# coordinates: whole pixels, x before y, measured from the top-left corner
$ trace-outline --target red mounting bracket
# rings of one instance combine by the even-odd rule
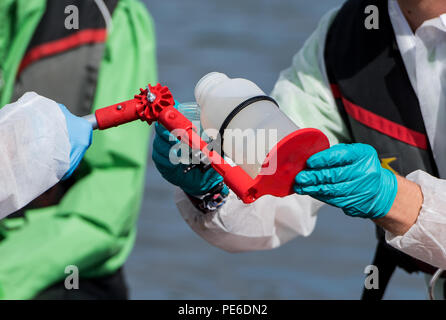
[[[95,111],[95,117],[98,129],[102,130],[139,119],[148,122],[149,126],[156,120],[169,131],[182,132],[177,138],[188,144],[193,149],[199,149],[210,161],[212,166],[223,178],[228,187],[245,203],[251,203],[262,196],[267,195],[282,197],[294,194],[293,187],[295,176],[305,167],[306,161],[310,156],[329,147],[328,138],[319,130],[310,128],[297,130],[283,139],[270,151],[265,160],[259,175],[253,180],[240,166],[232,166],[224,160],[220,154],[213,150],[209,150],[206,142],[201,139],[197,132],[197,128],[183,115],[174,107],[175,102],[173,96],[168,88],[159,84],[153,87],[149,84],[146,89],[140,89],[140,94],[135,95],[134,99],[115,104]],[[273,173],[268,172],[272,164],[275,169]]]

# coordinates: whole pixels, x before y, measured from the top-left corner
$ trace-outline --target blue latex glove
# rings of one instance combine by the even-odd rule
[[[368,144],[339,144],[311,156],[307,161],[307,169],[301,172],[296,176],[294,189],[296,193],[303,195],[309,195],[328,204],[341,208],[347,215],[373,219],[385,216],[392,207],[397,191],[397,182],[396,177],[390,170],[382,168],[376,150]]]
[[[62,180],[68,179],[72,174],[76,168],[77,168],[85,153],[91,144],[92,140],[92,126],[89,122],[82,118],[74,115],[63,105],[59,104],[61,110],[65,116],[71,149],[70,154],[70,168],[65,174]]]
[[[152,158],[158,170],[165,179],[171,183],[179,187],[187,193],[196,196],[205,194],[208,192],[218,184],[223,181],[223,178],[212,168],[203,173],[197,168],[195,168],[186,173],[183,172],[188,165],[180,164],[173,164],[169,159],[170,152],[177,152],[177,156],[179,157],[181,153],[180,149],[171,148],[180,142],[166,129],[161,125],[156,122],[155,127],[156,134],[153,143]],[[225,185],[222,194],[227,195],[229,191]]]

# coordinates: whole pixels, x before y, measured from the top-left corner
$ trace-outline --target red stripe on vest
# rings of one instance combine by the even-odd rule
[[[333,94],[336,99],[342,99],[343,104],[346,111],[352,118],[361,123],[386,135],[408,144],[427,151],[428,145],[427,135],[413,130],[371,112],[355,104],[343,97],[337,85],[331,85],[331,87]]]
[[[340,91],[339,86],[334,84],[330,84],[333,95],[335,99],[342,99],[342,95]]]
[[[60,53],[67,50],[80,46],[84,44],[93,43],[98,43],[105,42],[107,33],[105,29],[85,29],[63,38],[53,41],[39,45],[31,49],[25,56],[20,65],[18,73],[19,74],[28,66],[32,63],[43,58]]]

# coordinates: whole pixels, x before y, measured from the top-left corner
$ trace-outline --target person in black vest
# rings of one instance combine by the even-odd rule
[[[380,290],[364,290],[363,299],[380,299],[394,270],[398,266],[409,272],[433,273],[439,268],[446,269],[446,226],[446,161],[446,128],[444,121],[446,114],[446,2],[438,0],[349,0],[340,8],[334,9],[325,15],[315,31],[294,58],[292,66],[281,73],[272,93],[284,112],[301,127],[314,127],[323,131],[329,138],[332,147],[311,157],[307,163],[308,169],[296,176],[295,190],[297,194],[283,198],[264,197],[249,205],[245,205],[230,191],[223,205],[213,208],[202,204],[203,199],[213,199],[212,195],[205,195],[196,200],[179,189],[177,193],[177,205],[183,217],[195,232],[212,244],[230,252],[270,249],[281,245],[298,235],[307,236],[313,231],[318,210],[324,202],[342,208],[347,215],[373,219],[377,226],[378,244],[374,262],[380,272]],[[161,153],[166,142],[161,135],[156,135],[154,143],[154,153]],[[216,177],[208,174],[200,176],[202,180]],[[444,290],[444,281],[439,281],[439,288]]]
[[[95,136],[94,143],[89,149],[78,168],[70,178],[59,182],[56,177],[46,176],[52,180],[43,187],[53,186],[30,203],[0,221],[0,299],[127,299],[129,295],[123,267],[134,244],[137,220],[143,193],[150,128],[142,123],[134,123]],[[30,2],[26,0],[0,1],[0,108],[24,96],[37,104],[38,97],[29,98],[29,92],[34,92],[65,105],[71,113],[79,117],[93,112],[97,109],[124,100],[143,84],[156,83],[157,76],[154,23],[143,2],[132,0],[38,0]],[[34,122],[17,119],[22,126],[38,123],[39,138],[50,137],[42,117],[36,112]],[[53,171],[43,166],[35,166],[36,172],[45,175]],[[63,148],[53,160],[65,165]],[[11,165],[20,166],[20,155],[13,155]],[[39,150],[41,155],[33,157],[33,161],[43,158],[45,150]],[[46,107],[46,112],[60,111],[56,108]],[[11,135],[24,132],[11,130]],[[6,154],[0,150],[0,159]],[[18,190],[22,198],[27,195]],[[13,210],[23,206],[15,204]],[[125,184],[132,187],[122,189]]]

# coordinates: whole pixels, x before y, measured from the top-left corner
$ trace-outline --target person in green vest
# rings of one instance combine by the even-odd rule
[[[127,298],[127,290],[121,269],[134,244],[137,219],[142,199],[149,139],[149,125],[137,122],[93,134],[93,143],[79,167],[69,179],[57,184],[25,208],[0,221],[0,299],[7,299],[116,299]],[[32,91],[66,106],[70,112],[78,116],[86,115],[98,108],[131,98],[138,88],[157,81],[154,26],[145,6],[137,0],[86,1],[80,0],[2,0],[0,4],[0,108]]]

